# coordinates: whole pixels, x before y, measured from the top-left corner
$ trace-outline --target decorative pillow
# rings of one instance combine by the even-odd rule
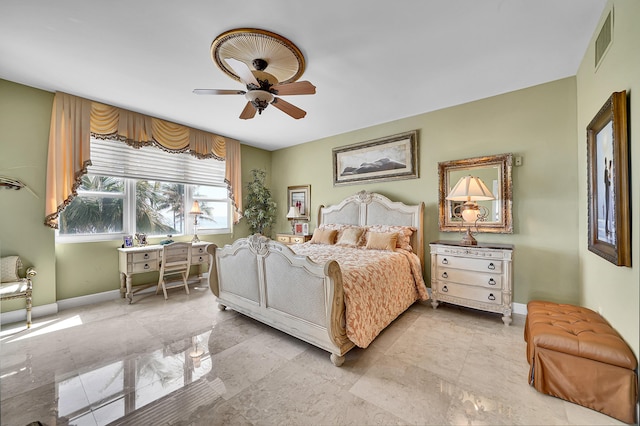
[[[394,251],[396,247],[397,241],[397,233],[386,233],[372,232],[370,231],[366,234],[368,235],[367,239],[366,248],[369,249],[381,250]]]
[[[347,246],[356,247],[360,245],[361,238],[364,232],[364,228],[356,227],[348,228],[343,230],[341,234],[336,243],[338,245],[343,245]]]
[[[337,232],[337,230],[316,228],[313,233],[312,240],[311,238],[310,243],[315,244],[326,244],[330,245],[334,244]]]
[[[0,259],[0,281],[4,283],[5,282],[11,282],[18,281],[21,279],[18,274],[19,270],[22,266],[19,256],[8,256]]]
[[[339,240],[342,236],[343,232],[347,229],[358,228],[362,228],[357,225],[347,224],[330,223],[328,224],[322,224],[318,227],[321,229],[329,229],[336,230],[337,232],[336,239]]]
[[[401,248],[408,251],[412,251],[411,242],[411,237],[416,228],[411,226],[387,225],[372,225],[368,227],[368,230],[374,232],[393,233],[397,233],[397,238],[396,247]]]

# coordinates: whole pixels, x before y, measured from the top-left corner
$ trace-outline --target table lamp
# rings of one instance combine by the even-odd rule
[[[466,234],[460,242],[465,245],[477,245],[477,240],[471,235],[471,227],[475,225],[478,221],[485,221],[489,214],[487,207],[477,205],[477,201],[493,200],[496,198],[480,178],[469,175],[461,178],[450,192],[446,199],[452,201],[463,201],[464,203],[455,207],[452,212],[453,216],[461,218],[463,227],[465,222],[469,223]]]

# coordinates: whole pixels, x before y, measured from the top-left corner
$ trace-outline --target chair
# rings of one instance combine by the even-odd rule
[[[19,276],[19,271],[22,267],[21,259],[17,256],[8,256],[0,259],[0,300],[2,301],[20,298],[26,298],[26,306],[27,328],[31,328],[32,294],[32,287],[33,289],[32,279],[37,273],[33,267],[29,267],[26,271],[26,277],[23,278]]]
[[[189,294],[189,290],[187,282],[191,264],[192,243],[182,242],[175,242],[163,246],[158,285],[156,291],[157,295],[162,288],[165,299],[168,299],[167,292],[167,288],[179,287],[181,285],[175,285],[168,287],[166,277],[176,275],[180,275],[184,287],[187,294]]]

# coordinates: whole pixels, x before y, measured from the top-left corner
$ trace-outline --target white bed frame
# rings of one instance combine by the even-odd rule
[[[346,337],[345,320],[345,309],[342,276],[338,263],[334,261],[318,264],[303,256],[296,255],[288,246],[257,234],[220,248],[211,243],[207,248],[214,260],[210,262],[209,277],[211,290],[218,299],[218,306],[222,311],[228,307],[325,350],[331,353],[330,359],[334,365],[339,366],[344,362],[344,355],[355,345]],[[412,226],[418,229],[412,236],[412,247],[424,266],[423,222],[424,204],[410,205],[392,201],[380,194],[361,191],[336,205],[319,209],[318,224],[333,223],[360,225],[393,225]]]

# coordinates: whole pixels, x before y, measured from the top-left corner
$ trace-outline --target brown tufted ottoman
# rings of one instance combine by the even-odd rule
[[[527,357],[530,365],[529,382],[540,392],[560,398],[598,411],[627,423],[635,423],[636,404],[638,399],[637,361],[633,353],[625,342],[603,317],[591,310],[577,306],[541,301],[532,301],[527,304],[528,311],[524,333],[524,337],[527,344]]]

